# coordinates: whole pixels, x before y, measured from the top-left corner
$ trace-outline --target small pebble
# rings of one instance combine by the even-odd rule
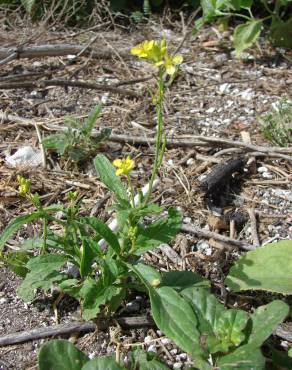
[[[260,173],[268,172],[268,169],[266,167],[262,166],[263,167],[259,167],[257,170],[259,174]]]
[[[155,352],[156,354],[157,351],[156,346],[153,344],[148,347],[147,352]]]
[[[161,338],[161,343],[165,345],[169,344],[172,342],[167,338],[163,338],[162,340]]]
[[[146,344],[151,342],[153,340],[152,336],[148,335],[150,336],[146,336],[144,339],[144,341]]]
[[[176,355],[177,353],[177,349],[176,348],[172,348],[174,349],[170,350],[170,352],[172,355]]]
[[[177,362],[173,364],[173,369],[181,369],[183,364],[181,362]]]

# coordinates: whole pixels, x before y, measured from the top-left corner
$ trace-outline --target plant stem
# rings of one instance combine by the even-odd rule
[[[158,100],[156,104],[157,120],[157,130],[156,137],[155,154],[155,158],[152,171],[151,177],[149,183],[149,188],[148,192],[144,201],[144,205],[148,204],[152,192],[153,184],[162,161],[164,155],[166,144],[166,137],[164,133],[164,118],[163,113],[164,91],[163,71],[161,68],[159,72],[158,89],[158,96],[159,94]]]
[[[47,250],[47,231],[48,221],[46,217],[45,217],[43,221],[43,243],[42,247],[41,254],[45,254]]]
[[[135,206],[134,195],[134,191],[130,176],[128,175],[130,174],[127,174],[127,178],[129,190],[130,190],[130,195],[133,209]]]

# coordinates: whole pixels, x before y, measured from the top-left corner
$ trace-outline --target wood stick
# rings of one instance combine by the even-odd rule
[[[39,88],[52,86],[73,87],[103,91],[105,91],[138,98],[142,96],[134,91],[108,85],[103,84],[99,84],[88,82],[80,81],[74,80],[76,81],[61,79],[52,79],[50,80],[29,81],[21,82],[7,82],[0,84],[0,89],[6,90],[8,89],[31,88]]]
[[[0,48],[0,58],[11,58],[16,59],[26,58],[33,59],[31,58],[52,57],[59,56],[76,55],[82,51],[86,46],[86,45],[57,44],[51,45],[25,46],[9,48]],[[91,55],[95,58],[102,58],[107,59],[111,58],[115,55],[113,51],[109,49],[103,49],[99,50],[90,48],[88,48],[83,55]],[[119,50],[119,54],[123,56],[123,58],[130,58],[131,56],[129,52],[124,49],[123,50]]]
[[[74,333],[84,333],[94,332],[96,329],[105,330],[114,322],[110,320],[104,320],[97,324],[92,321],[84,322],[75,322],[63,324],[56,325],[48,327],[41,327],[31,330],[13,333],[0,337],[0,346],[10,345],[27,342],[32,340],[36,340],[51,337],[62,336],[66,336],[70,335]],[[151,327],[155,326],[155,325],[152,319],[145,316],[139,316],[137,317],[118,317],[113,319],[124,329],[129,329],[147,327]]]
[[[247,154],[255,155],[254,151],[259,152],[264,156],[277,157],[292,161],[292,156],[286,154],[292,154],[292,148],[270,147],[257,146],[244,143],[240,141],[235,141],[228,139],[213,137],[207,137],[196,135],[184,136],[186,135],[175,138],[167,138],[167,147],[183,147],[194,148],[195,146],[218,147],[240,148],[243,152],[247,152]],[[147,146],[155,144],[155,137],[147,138],[139,136],[133,136],[129,135],[112,133],[108,140],[116,142],[128,143],[135,145],[143,145]],[[0,120],[7,121],[12,121],[24,126],[34,126],[35,122],[34,120],[20,117],[0,111]],[[67,131],[68,127],[53,124],[43,121],[36,123],[44,128],[43,129],[58,131]],[[99,130],[92,130],[92,137],[99,135]]]
[[[246,243],[242,241],[233,239],[229,237],[213,232],[202,229],[195,226],[188,225],[184,223],[181,227],[181,231],[197,235],[198,236],[210,239],[212,238],[219,241],[232,245],[240,249],[247,250],[245,251],[253,250],[256,248],[255,247]]]
[[[251,226],[251,234],[253,242],[253,244],[255,247],[259,247],[261,243],[260,242],[257,230],[257,222],[255,212],[253,208],[248,208],[247,210],[249,215]]]

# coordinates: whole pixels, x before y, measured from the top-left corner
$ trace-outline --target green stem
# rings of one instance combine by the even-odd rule
[[[163,158],[165,150],[166,144],[166,138],[164,134],[164,119],[163,112],[164,92],[163,71],[161,68],[159,72],[158,89],[159,97],[156,105],[157,119],[157,132],[156,136],[155,157],[151,177],[149,183],[149,187],[148,192],[144,201],[144,205],[147,205],[151,196],[153,185],[155,179]]]
[[[43,221],[43,243],[41,251],[41,254],[45,254],[47,251],[47,235],[48,221],[46,217],[45,217]]]
[[[134,191],[130,176],[128,175],[130,174],[125,175],[127,176],[128,186],[130,191],[130,195],[133,209],[135,206],[134,195]]]

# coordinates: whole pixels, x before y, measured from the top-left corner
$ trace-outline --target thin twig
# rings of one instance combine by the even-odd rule
[[[9,89],[30,88],[37,88],[53,86],[72,87],[97,90],[102,91],[106,91],[114,93],[133,97],[138,98],[142,96],[135,91],[123,89],[116,87],[108,85],[102,84],[96,84],[94,83],[75,80],[74,81],[63,79],[52,79],[48,80],[17,82],[10,82],[0,84],[0,89],[5,90]]]
[[[112,320],[102,320],[97,324],[91,321],[85,322],[76,322],[64,324],[56,325],[49,327],[41,327],[31,330],[8,334],[0,338],[0,346],[3,346],[27,342],[33,340],[41,339],[51,337],[62,336],[66,336],[70,335],[74,333],[85,333],[94,332],[97,328],[101,330],[106,330],[112,324]],[[118,317],[114,319],[122,328],[126,329],[148,327],[152,327],[155,325],[152,319],[145,316],[140,316],[136,317]]]
[[[249,215],[251,226],[251,234],[253,242],[253,245],[256,247],[260,246],[260,242],[257,230],[257,224],[256,217],[254,209],[250,208],[247,209]]]
[[[181,231],[197,235],[198,236],[206,238],[212,238],[216,240],[221,241],[225,243],[230,244],[240,249],[247,250],[253,250],[256,248],[255,247],[246,243],[242,241],[233,239],[214,232],[209,231],[199,228],[198,227],[185,224],[184,223],[181,227]]]
[[[43,143],[40,130],[38,125],[35,122],[35,127],[37,135],[39,142],[41,152],[42,156],[42,165],[45,170],[47,165],[46,154]]]
[[[248,155],[255,155],[254,151],[261,152],[261,156],[278,157],[291,161],[292,161],[292,156],[286,154],[292,154],[292,148],[258,146],[223,138],[194,135],[185,135],[175,138],[167,138],[167,147],[187,147],[192,149],[196,146],[217,147],[226,147],[233,148],[235,147]],[[151,138],[146,137],[112,133],[108,140],[115,142],[120,142],[135,145],[145,145],[147,146],[155,144],[155,138],[151,137]],[[14,121],[21,125],[26,126],[34,125],[34,121],[30,119],[27,119],[13,115],[7,114],[0,110],[0,119],[6,121]],[[59,131],[66,131],[69,129],[64,126],[47,123],[43,121],[37,123],[45,129]],[[92,130],[92,136],[95,137],[100,134],[98,130]]]

